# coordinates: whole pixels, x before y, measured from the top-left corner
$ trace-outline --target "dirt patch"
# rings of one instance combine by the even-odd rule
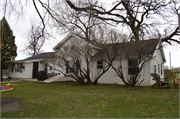
[[[22,100],[18,99],[10,98],[1,98],[1,112],[9,112],[18,111],[22,109],[21,104],[22,104]]]

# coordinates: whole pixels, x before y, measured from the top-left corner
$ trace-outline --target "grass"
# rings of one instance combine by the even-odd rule
[[[179,118],[179,90],[174,88],[164,89],[156,89],[148,87],[141,87],[141,90],[135,91],[129,91],[128,88],[112,85],[86,86],[84,86],[74,82],[68,83],[57,83],[45,84],[33,82],[14,82],[12,84],[14,89],[11,91],[1,93],[1,98],[18,98],[23,100],[22,106],[22,110],[14,112],[8,113],[1,113],[1,118]]]

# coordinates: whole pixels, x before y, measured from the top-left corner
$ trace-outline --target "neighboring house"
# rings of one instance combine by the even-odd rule
[[[142,41],[135,42],[119,43],[115,43],[118,47],[118,56],[113,62],[113,66],[117,66],[121,63],[126,78],[130,78],[129,77],[134,69],[131,65],[134,60],[138,55],[137,49],[144,47],[145,49],[139,51],[144,51],[142,56],[147,55],[148,55],[147,59],[149,60],[146,62],[144,67],[141,72],[140,80],[144,79],[143,83],[142,81],[142,86],[149,86],[155,83],[155,82],[150,75],[150,73],[156,73],[162,78],[164,78],[164,64],[166,61],[163,49],[160,40],[146,40]],[[48,61],[44,62],[43,62],[45,58],[44,57],[38,58],[34,58],[32,56],[30,61],[28,58],[24,60],[12,62],[15,63],[22,63],[26,66],[24,67],[26,68],[22,69],[22,73],[19,72],[15,72],[15,67],[12,63],[13,68],[9,68],[9,76],[13,77],[13,76],[17,77],[28,78],[35,78],[34,73],[32,72],[36,72],[45,69],[45,64]],[[70,33],[72,34],[67,35],[63,40],[56,45],[53,49],[57,54],[60,49],[62,50],[63,49],[64,51],[71,50],[80,42],[81,44],[79,45],[84,45],[86,44],[94,46],[94,47],[98,47],[99,43],[90,40],[76,34]],[[102,83],[113,84],[115,83],[120,84],[124,84],[111,67],[104,75],[102,75],[98,81],[98,83]],[[102,61],[96,60],[96,57],[101,56],[106,57],[106,55],[101,55],[105,53],[103,52],[105,51],[101,50],[92,55],[93,65],[92,64],[91,71],[91,79],[94,80],[94,78],[100,69],[104,67],[106,63]],[[111,52],[113,44],[106,44],[109,49],[108,51]],[[81,58],[82,62],[81,65],[85,67],[86,63]],[[73,65],[73,62],[71,61],[67,58],[69,65]],[[34,68],[32,68],[37,66],[35,62],[37,62],[39,66],[39,69]],[[66,73],[69,73],[67,69],[67,68],[62,69],[61,67],[59,70],[66,70]],[[53,60],[49,59],[49,63],[52,67],[52,61]],[[131,55],[131,58],[125,56],[128,55],[126,54]],[[43,52],[40,56],[44,54]],[[48,54],[51,55],[51,53]],[[12,69],[13,72],[11,72]]]
[[[37,78],[38,76],[38,72],[42,70],[44,71],[44,70],[48,72],[53,72],[48,68],[48,64],[46,62],[50,59],[54,52],[49,52],[47,53],[43,53],[27,58],[23,60],[20,60],[11,62],[11,65],[9,65],[8,74],[9,77],[16,78],[27,78],[25,79]],[[20,64],[22,66],[23,64],[24,68],[20,68]]]

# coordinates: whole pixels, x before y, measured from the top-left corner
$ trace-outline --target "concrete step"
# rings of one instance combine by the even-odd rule
[[[65,76],[61,74],[50,78],[43,81],[37,81],[39,82],[46,83],[50,83],[55,81],[64,77]]]

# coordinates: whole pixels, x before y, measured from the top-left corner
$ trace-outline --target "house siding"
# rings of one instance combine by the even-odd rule
[[[164,76],[164,62],[162,58],[162,56],[160,50],[157,50],[154,55],[153,59],[151,59],[151,73],[155,73],[154,70],[154,66],[156,66],[156,72],[160,77],[163,82],[164,78],[163,80]],[[156,83],[153,79],[152,81],[153,78],[151,76],[151,85],[155,83]],[[160,65],[160,71],[158,71],[158,65]],[[162,68],[161,70],[161,66],[162,64]],[[161,75],[161,71],[162,69],[162,73]]]
[[[29,63],[25,63],[25,77],[23,78],[32,78],[33,64],[33,62]]]
[[[110,67],[110,68],[105,74],[101,76],[98,82],[99,83],[112,84],[116,83],[117,84],[124,84],[124,82],[119,77],[116,73],[113,68]],[[147,86],[151,85],[150,78],[150,61],[147,61],[145,66],[142,70],[141,72],[139,81],[143,80],[144,78],[144,80],[141,85],[143,86]],[[129,79],[130,75],[128,75],[128,60],[120,60],[115,60],[113,63],[113,65],[117,67],[120,63],[120,61],[121,61],[122,65],[122,67],[125,79]],[[97,66],[96,62],[95,60],[93,66],[92,77],[96,78],[95,77],[97,73],[98,71],[98,70],[96,66]]]
[[[33,74],[33,61],[27,61],[29,62],[24,62],[23,64],[25,67],[26,68],[22,68],[22,72],[14,72],[16,71],[11,72],[12,68],[11,64],[9,67],[9,72],[8,73],[9,77],[19,78],[20,79],[24,78],[27,79],[31,79]],[[44,63],[38,62],[39,64],[38,71],[44,70]]]
[[[18,71],[20,72],[16,72],[14,69],[12,73],[12,65],[10,65],[8,69],[9,69],[8,74],[9,77],[16,78],[24,78],[25,76],[25,68],[21,68],[23,69],[21,71],[23,72]]]

